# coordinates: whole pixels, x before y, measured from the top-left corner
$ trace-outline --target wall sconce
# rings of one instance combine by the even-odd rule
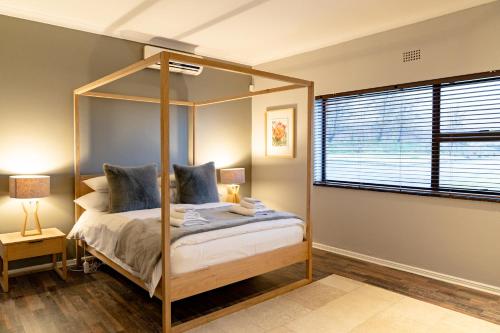
[[[226,169],[220,169],[220,176],[222,184],[228,184],[227,188],[228,192],[226,199],[227,202],[238,203],[240,202],[239,192],[240,184],[245,183],[245,168],[228,168]]]
[[[21,231],[21,235],[24,236],[38,235],[42,233],[38,215],[39,202],[36,199],[48,196],[50,193],[50,176],[32,175],[20,175],[18,176],[9,176],[9,190],[11,198],[24,199],[29,199],[27,200],[22,200],[22,205],[25,216],[24,222]],[[27,231],[27,225],[31,217],[34,221],[35,229]]]

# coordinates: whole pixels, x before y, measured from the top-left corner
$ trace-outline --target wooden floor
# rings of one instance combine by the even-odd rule
[[[11,291],[7,294],[0,292],[0,332],[161,332],[161,302],[155,299],[150,299],[144,291],[107,267],[101,267],[100,272],[89,275],[70,271],[68,283],[61,281],[55,273],[50,271],[16,277],[10,280]],[[336,274],[361,281],[496,323],[500,325],[500,297],[449,284],[318,250],[314,250],[314,279],[318,280],[331,274]],[[175,322],[183,322],[285,284],[293,280],[302,278],[303,266],[297,265],[277,272],[268,274],[173,303],[173,317]]]

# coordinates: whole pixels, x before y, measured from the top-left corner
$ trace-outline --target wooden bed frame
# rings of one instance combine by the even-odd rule
[[[163,51],[74,90],[74,143],[75,199],[91,191],[82,181],[96,175],[80,175],[80,124],[79,101],[81,96],[160,104],[161,150],[162,175],[161,179],[162,205],[161,209],[162,231],[162,279],[154,294],[163,301],[163,332],[182,332],[310,283],[312,279],[312,231],[310,205],[312,180],[311,165],[312,161],[311,132],[314,101],[314,82],[258,70],[245,66]],[[306,227],[305,240],[301,243],[245,258],[211,266],[207,268],[177,276],[170,276],[170,240],[169,217],[170,213],[169,168],[169,105],[189,106],[189,163],[195,164],[195,131],[196,111],[198,107],[248,98],[254,96],[291,90],[300,88],[307,88],[307,164]],[[185,62],[221,70],[262,77],[289,83],[285,86],[246,93],[241,95],[196,102],[173,100],[169,98],[169,60]],[[306,271],[303,279],[209,314],[175,326],[171,326],[171,302],[178,300],[288,266],[300,262],[306,262]],[[160,62],[160,98],[124,95],[91,91],[97,88],[144,69],[149,66]],[[104,255],[80,240],[77,243],[77,265],[80,265],[83,248],[90,253],[142,288],[146,289],[143,281],[129,273]],[[75,222],[83,211],[79,206],[75,205]]]

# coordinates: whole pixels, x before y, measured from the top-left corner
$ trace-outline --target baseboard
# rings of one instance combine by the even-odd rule
[[[13,277],[32,273],[45,271],[52,270],[53,268],[52,263],[47,263],[43,264],[28,266],[16,269],[9,270],[9,277]],[[71,259],[67,260],[67,267],[71,266],[76,265],[76,259]],[[89,256],[88,256],[84,258],[88,259],[87,260],[93,257]],[[58,264],[60,265],[62,264],[59,260]]]
[[[449,275],[412,266],[363,254],[347,250],[334,247],[319,243],[313,242],[313,247],[322,250],[353,258],[391,268],[411,273],[458,285],[476,290],[493,294],[500,295],[500,287],[486,284]]]

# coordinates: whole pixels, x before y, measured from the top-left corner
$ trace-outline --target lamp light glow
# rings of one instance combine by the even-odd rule
[[[220,173],[221,183],[228,185],[227,189],[228,193],[226,199],[227,202],[238,203],[240,202],[239,189],[241,184],[245,183],[245,168],[227,168],[225,169],[220,169]]]

